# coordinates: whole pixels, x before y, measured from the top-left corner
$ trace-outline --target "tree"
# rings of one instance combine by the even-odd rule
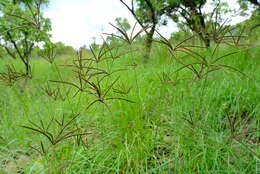
[[[116,18],[114,23],[116,24],[114,24],[110,23],[111,26],[117,30],[117,34],[122,34],[122,32],[126,33],[131,29],[131,25],[129,23],[128,19],[119,17],[117,18]],[[108,35],[106,39],[107,40],[105,41],[111,45],[115,45],[119,44],[119,46],[122,42],[122,40],[118,39],[114,34],[104,33],[104,34]]]
[[[190,28],[190,30],[198,34],[200,38],[205,44],[206,47],[210,47],[210,39],[208,31],[207,32],[206,19],[205,21],[206,16],[207,15],[203,14],[202,9],[206,3],[208,1],[206,0],[165,0],[164,5],[164,13],[166,13],[174,22],[179,23],[181,22],[180,18],[184,19],[183,23]]]
[[[65,44],[61,42],[56,42],[58,43],[54,43],[54,45],[56,52],[57,55],[64,55],[73,53],[75,50],[74,51],[73,47],[65,45]]]
[[[116,25],[118,27],[121,29],[126,30],[124,31],[129,31],[131,29],[131,25],[130,25],[128,20],[125,18],[124,18],[119,17],[115,19]]]
[[[162,10],[163,6],[163,0],[133,0],[131,1],[131,5],[128,5],[124,0],[120,0],[121,3],[128,9],[139,24],[145,31],[146,32],[145,47],[146,48],[144,58],[144,62],[146,63],[149,59],[152,46],[153,38],[157,25],[161,24],[165,24],[165,19],[163,19],[164,14]]]
[[[3,0],[0,4],[0,13],[2,14],[0,17],[1,22],[0,25],[0,40],[4,41],[0,46],[4,48],[10,56],[14,57],[19,57],[25,66],[26,72],[26,77],[31,77],[31,66],[30,64],[31,54],[34,48],[40,43],[50,43],[49,39],[50,35],[48,33],[51,29],[51,24],[49,19],[44,18],[41,10],[43,6],[47,4],[47,0]]]
[[[241,8],[246,9],[248,9],[249,6],[252,5],[256,7],[256,8],[260,8],[260,1],[256,0],[237,0],[241,7]]]
[[[257,42],[255,41],[259,40],[259,32],[260,22],[259,24],[260,18],[260,2],[256,0],[237,0],[240,6],[240,15],[245,16],[249,16],[250,14],[250,18],[236,25],[238,29],[239,28],[244,28],[246,25],[247,33],[248,31],[249,41],[252,42]]]
[[[256,29],[255,28],[260,26],[259,22],[260,12],[260,1],[256,0],[237,0],[238,4],[239,3],[241,11],[241,15],[248,15],[247,11],[248,12],[249,12],[251,8],[252,11],[251,16],[251,20],[256,22],[256,23],[252,28],[252,29]]]

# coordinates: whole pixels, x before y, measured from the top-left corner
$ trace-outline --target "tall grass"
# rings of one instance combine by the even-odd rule
[[[162,38],[164,43],[153,46],[151,61],[145,65],[139,63],[142,56],[129,36],[130,45],[124,45],[115,51],[105,44],[97,50],[93,48],[85,55],[81,53],[65,57],[58,57],[54,60],[50,58],[52,65],[41,59],[35,59],[32,66],[33,79],[27,82],[26,87],[22,90],[25,81],[21,79],[9,87],[1,85],[0,110],[0,160],[2,173],[11,173],[20,170],[26,173],[164,173],[257,173],[259,169],[259,117],[260,113],[259,106],[260,93],[259,86],[259,59],[251,58],[252,54],[259,52],[259,48],[254,48],[249,51],[237,51],[233,48],[225,45],[217,45],[218,49],[188,48],[186,43],[176,44]],[[17,71],[21,68],[17,61],[13,60]],[[10,60],[4,59],[0,61],[1,67]],[[181,53],[175,54],[176,49],[182,49]],[[20,164],[19,159],[25,163]],[[176,46],[171,48],[172,44]]]

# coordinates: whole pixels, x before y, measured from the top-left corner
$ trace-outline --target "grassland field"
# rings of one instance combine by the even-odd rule
[[[56,83],[48,80],[72,82],[79,84],[72,67],[62,65],[72,64],[76,54],[58,56],[52,64],[38,57],[32,58],[32,67],[33,79],[21,79],[10,86],[0,83],[0,174],[20,173],[33,174],[89,174],[119,173],[134,174],[233,174],[256,174],[260,173],[259,145],[260,141],[259,127],[260,123],[260,48],[254,48],[230,55],[220,60],[220,63],[237,68],[240,72],[226,68],[211,72],[204,78],[195,80],[193,72],[186,68],[175,73],[173,72],[182,66],[175,61],[163,45],[155,45],[152,51],[150,61],[146,64],[142,64],[142,54],[137,51],[133,51],[114,60],[105,60],[98,65],[94,65],[113,73],[105,78],[100,88],[109,89],[107,96],[114,99],[96,102],[90,106],[96,98],[84,92],[79,92],[74,96],[77,89],[65,83]],[[24,127],[29,126],[42,125],[55,135],[59,133],[59,123],[69,121],[77,114],[80,114],[69,127],[85,133],[80,136],[69,137],[53,145],[46,136]],[[18,71],[23,71],[24,68],[20,61],[8,58],[0,60],[0,66],[1,72],[5,70],[5,63],[13,64]],[[237,49],[225,46],[221,46],[216,52],[216,56],[225,55]],[[47,85],[52,89],[60,90],[57,98],[47,95],[45,90]],[[211,55],[212,50],[197,50],[208,60],[213,59]],[[162,73],[172,78],[167,80],[162,80]],[[82,55],[85,59],[91,56],[89,51]],[[187,63],[191,63],[191,59],[187,58]],[[176,53],[180,58],[182,53]],[[110,86],[117,79],[116,84]],[[127,45],[124,49],[129,49]]]

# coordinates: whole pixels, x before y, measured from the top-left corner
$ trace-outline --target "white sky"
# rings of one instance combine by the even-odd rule
[[[109,22],[113,22],[117,17],[123,17],[127,18],[133,24],[135,21],[131,15],[125,7],[121,4],[119,0],[51,0],[49,7],[45,11],[45,17],[51,18],[52,24],[52,40],[55,42],[61,41],[67,45],[71,45],[75,48],[79,48],[85,44],[88,45],[92,43],[94,36],[99,42],[100,36],[103,32],[110,33],[114,31],[112,27],[109,24]],[[162,27],[160,32],[167,36],[171,33],[176,30],[175,24],[171,23],[166,27]],[[227,0],[231,7],[237,9],[239,8],[237,4],[235,4],[235,0]],[[236,18],[235,21],[240,21],[240,18]],[[206,9],[210,11],[210,6]]]

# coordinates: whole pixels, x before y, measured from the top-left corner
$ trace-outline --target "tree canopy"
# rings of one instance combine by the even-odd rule
[[[25,65],[26,69],[26,74],[31,77],[30,58],[33,48],[37,46],[37,44],[43,43],[47,44],[51,41],[49,40],[50,36],[49,32],[51,29],[51,23],[49,19],[43,17],[42,9],[43,5],[45,5],[49,2],[45,0],[3,0],[0,5],[0,11],[2,15],[0,17],[0,39],[2,44],[0,46],[4,48],[10,56],[14,58],[19,57]]]

